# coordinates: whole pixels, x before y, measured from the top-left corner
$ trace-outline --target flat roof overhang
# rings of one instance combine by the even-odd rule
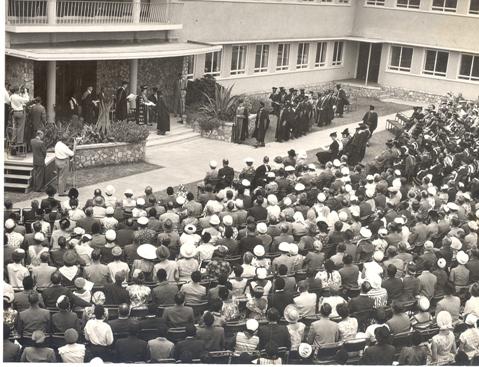
[[[182,43],[150,43],[130,44],[112,45],[104,42],[86,45],[34,45],[5,48],[5,54],[10,56],[37,61],[66,61],[99,60],[144,59],[159,58],[176,57],[208,53],[222,50],[222,46],[190,41]]]

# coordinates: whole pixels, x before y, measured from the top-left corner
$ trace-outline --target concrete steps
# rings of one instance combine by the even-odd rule
[[[187,127],[177,124],[174,125],[172,124],[170,132],[165,135],[157,135],[156,131],[152,131],[147,139],[146,146],[148,147],[162,145],[167,145],[175,143],[184,142],[194,140],[202,136],[191,129]]]
[[[4,185],[5,191],[20,191],[24,193],[28,192],[30,188],[32,177],[33,165],[29,165],[22,162],[14,163],[16,164],[5,163],[4,168]]]

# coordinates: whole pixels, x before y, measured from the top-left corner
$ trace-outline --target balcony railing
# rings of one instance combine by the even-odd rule
[[[83,24],[87,25],[96,24],[123,24],[142,23],[177,24],[181,22],[181,11],[183,3],[166,3],[134,2],[133,0],[115,1],[59,0],[53,3],[53,9],[49,0],[5,0],[9,2],[8,7],[8,11],[7,24],[14,25],[53,24],[74,24],[79,25]]]

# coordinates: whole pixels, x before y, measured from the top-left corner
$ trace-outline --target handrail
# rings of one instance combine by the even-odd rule
[[[62,24],[69,25],[74,24],[78,25],[87,24],[152,24],[156,23],[163,24],[178,24],[181,20],[182,3],[173,3],[169,2],[156,4],[151,4],[143,2],[137,4],[132,1],[108,1],[96,0],[92,1],[80,0],[57,0],[52,9],[48,0],[7,0],[8,4],[7,24],[15,25],[48,24]]]

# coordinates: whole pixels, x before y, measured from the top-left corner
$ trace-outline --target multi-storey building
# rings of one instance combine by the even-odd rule
[[[47,100],[49,115],[53,117],[53,104],[58,106],[72,93],[80,94],[87,85],[112,89],[123,79],[130,80],[132,92],[141,84],[163,87],[170,98],[177,73],[183,70],[192,79],[210,73],[221,83],[227,85],[235,84],[234,90],[238,93],[262,92],[281,85],[286,87],[319,84],[323,82],[356,79],[363,82],[439,94],[449,91],[460,92],[467,98],[478,98],[479,91],[479,0],[186,0],[181,2],[165,0],[7,0],[6,80],[12,83],[25,84]]]

